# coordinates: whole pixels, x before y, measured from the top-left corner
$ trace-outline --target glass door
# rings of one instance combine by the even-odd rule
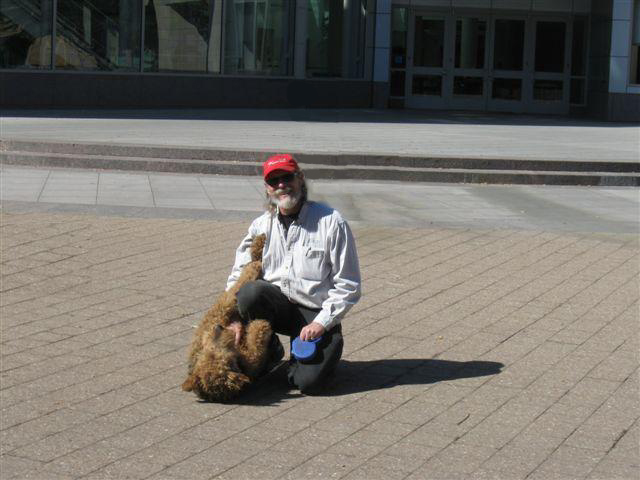
[[[491,17],[485,12],[440,13],[415,10],[408,17],[406,32],[406,65],[402,55],[397,55],[399,64],[393,63],[392,74],[393,96],[400,98],[404,92],[405,106],[412,108],[431,108],[499,111],[521,113],[538,113],[567,114],[569,110],[572,76],[572,52],[573,24],[568,17],[511,15]],[[575,69],[583,74],[583,70]]]
[[[566,20],[549,18],[550,19],[534,19],[532,27],[534,51],[533,71],[530,112],[538,113],[569,113],[570,43],[566,40],[570,38],[569,25]]]
[[[530,79],[526,72],[529,68],[530,59],[524,54],[529,51],[528,44],[527,23],[525,18],[513,17],[509,18],[494,18],[491,23],[490,64],[488,102],[488,109],[498,111],[523,112],[525,108],[526,96],[530,83]]]
[[[451,108],[462,109],[474,109],[482,110],[486,109],[486,101],[488,97],[487,64],[488,19],[476,16],[459,16],[454,19],[454,42],[453,69],[451,77]]]
[[[449,30],[449,23],[445,15],[428,13],[412,12],[410,21],[408,38],[409,42],[409,55],[407,64],[406,101],[407,106],[411,108],[446,108],[450,91],[447,79],[451,61],[450,42],[446,42]]]

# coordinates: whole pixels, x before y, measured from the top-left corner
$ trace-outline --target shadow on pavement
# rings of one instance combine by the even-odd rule
[[[390,389],[402,385],[426,385],[443,381],[477,377],[499,374],[505,364],[488,361],[470,361],[464,362],[434,359],[383,359],[370,361],[359,361],[341,360],[334,374],[317,394],[319,396],[338,396],[384,389]],[[286,381],[286,363],[262,379],[244,395],[231,403],[254,406],[263,406],[274,405],[288,398],[294,398],[302,395],[296,390],[291,390]]]
[[[504,365],[498,362],[482,361],[472,361],[464,362],[434,359],[384,359],[371,361],[342,361],[331,384],[327,385],[326,389],[323,394],[329,396],[337,396],[354,393],[390,388],[401,385],[423,385],[444,381],[499,374]]]

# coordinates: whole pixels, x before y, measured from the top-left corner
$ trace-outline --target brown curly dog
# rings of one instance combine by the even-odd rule
[[[272,334],[270,324],[265,320],[253,320],[246,327],[240,342],[236,346],[234,332],[225,328],[235,321],[241,321],[238,313],[236,295],[240,287],[246,283],[258,279],[261,275],[261,260],[265,237],[261,235],[254,238],[250,249],[252,261],[245,266],[237,282],[227,291],[223,292],[212,307],[208,310],[197,329],[190,347],[187,378],[182,385],[183,391],[194,391],[200,398],[210,401],[226,401],[236,396],[264,371],[269,355],[269,345]]]

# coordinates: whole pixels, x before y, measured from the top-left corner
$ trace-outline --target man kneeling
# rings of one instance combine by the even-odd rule
[[[247,234],[236,251],[235,263],[227,284],[227,290],[235,283],[244,265],[250,261],[249,247],[253,238],[261,233],[266,235],[262,259],[263,279],[248,283],[239,290],[237,296],[239,313],[244,323],[257,318],[267,319],[275,332],[289,336],[292,340],[299,335],[302,342],[317,340],[315,356],[307,360],[299,360],[292,356],[289,363],[288,378],[290,383],[304,393],[314,393],[339,362],[342,353],[343,343],[340,321],[361,296],[361,282],[357,252],[353,235],[347,223],[335,209],[308,200],[304,175],[292,155],[283,154],[270,157],[262,166],[267,202],[267,211],[252,222]],[[240,338],[243,326],[239,321],[228,327],[236,331],[236,338]],[[281,358],[283,354],[282,346],[274,334],[274,349],[279,349]]]

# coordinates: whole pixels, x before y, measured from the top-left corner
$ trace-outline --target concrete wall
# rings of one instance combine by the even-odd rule
[[[609,91],[612,93],[640,93],[640,88],[631,86],[630,83],[630,67],[631,45],[633,10],[633,0],[613,0],[612,17],[611,45],[610,74]]]
[[[629,84],[629,71],[633,6],[633,0],[592,0],[592,6],[589,73],[589,88],[587,105],[588,115],[612,121],[640,121],[640,88]]]
[[[0,108],[26,107],[31,108],[56,107],[72,108],[93,107],[126,108],[200,107],[217,108],[230,107],[277,108],[317,107],[336,108],[366,108],[371,106],[374,92],[372,83],[366,80],[235,77],[195,75],[131,74],[99,74],[85,73],[0,71]]]

